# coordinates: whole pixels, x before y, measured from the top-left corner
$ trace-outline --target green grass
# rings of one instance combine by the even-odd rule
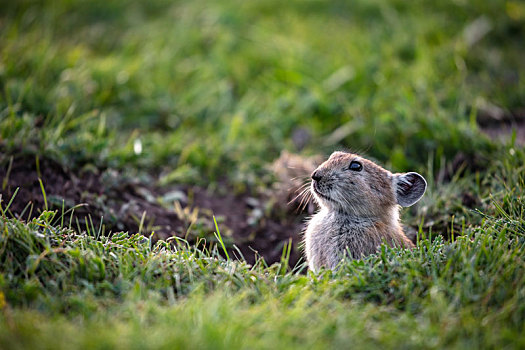
[[[429,1],[407,6],[401,2],[358,1],[350,5],[343,2],[293,1],[285,5],[269,1],[250,4],[235,1],[170,3],[161,0],[141,3],[68,1],[43,2],[19,1],[3,5],[1,79],[2,138],[12,147],[30,147],[80,165],[88,162],[119,167],[170,168],[172,180],[216,179],[225,175],[240,183],[255,183],[265,163],[276,157],[283,148],[294,149],[289,137],[297,128],[306,128],[314,135],[307,147],[307,153],[327,152],[339,147],[364,150],[398,170],[423,167],[432,154],[438,168],[459,151],[469,155],[491,148],[489,142],[477,131],[472,118],[481,104],[492,103],[511,111],[521,106],[524,91],[522,53],[523,16],[515,15],[509,2],[436,3]],[[476,43],[468,43],[464,29],[482,17],[492,29]],[[133,153],[134,140],[141,139],[144,151],[140,156]],[[338,137],[329,137],[333,130],[345,124],[345,131]]]
[[[150,1],[112,0],[0,1],[0,165],[7,168],[12,155],[52,158],[78,173],[91,169],[115,169],[128,178],[154,174],[160,186],[184,183],[262,193],[272,185],[272,175],[267,166],[284,149],[305,155],[326,154],[341,148],[363,152],[394,171],[420,171],[429,181],[429,190],[419,205],[404,213],[405,223],[420,227],[418,248],[412,252],[387,249],[362,261],[347,261],[337,272],[315,275],[287,266],[286,251],[280,264],[267,266],[262,259],[254,266],[221,257],[222,247],[203,242],[195,248],[178,239],[153,245],[151,237],[117,232],[105,238],[97,228],[79,229],[64,212],[34,208],[41,216],[28,222],[11,218],[5,207],[11,198],[2,198],[0,225],[0,348],[69,348],[73,347],[160,348],[344,348],[524,348],[525,282],[525,151],[512,138],[500,144],[483,135],[476,122],[477,114],[494,104],[510,115],[521,111],[525,95],[525,6],[519,1],[329,1],[311,0],[271,1]],[[292,139],[302,129],[311,134],[303,147]],[[453,159],[466,159],[463,172],[453,167]],[[466,206],[464,196],[475,198],[475,205]]]
[[[421,237],[418,248],[412,251],[383,247],[381,253],[360,261],[348,261],[336,272],[324,271],[317,275],[286,271],[286,259],[268,268],[261,260],[254,266],[221,258],[217,246],[199,249],[176,239],[172,244],[162,241],[153,246],[150,240],[141,235],[115,234],[110,237],[97,237],[95,232],[79,234],[68,227],[52,224],[61,221],[58,213],[46,212],[27,224],[3,217],[0,221],[0,248],[2,307],[0,346],[4,348],[29,347],[63,348],[78,347],[157,348],[167,347],[204,348],[257,348],[309,346],[317,348],[346,346],[391,348],[406,347],[420,348],[511,347],[518,348],[524,346],[525,290],[525,221],[522,204],[523,187],[513,187],[516,196],[497,203],[499,214],[485,217],[481,226],[464,228],[452,242]]]

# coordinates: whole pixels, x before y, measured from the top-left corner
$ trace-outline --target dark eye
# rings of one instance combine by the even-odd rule
[[[354,171],[361,171],[363,168],[362,164],[356,161],[352,161],[350,164],[348,169]]]

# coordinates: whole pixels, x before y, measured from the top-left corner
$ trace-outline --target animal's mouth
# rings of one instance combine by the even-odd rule
[[[312,184],[312,188],[315,194],[319,196],[321,198],[329,201],[333,201],[332,199],[320,191],[319,186],[318,188],[318,184],[315,180]]]

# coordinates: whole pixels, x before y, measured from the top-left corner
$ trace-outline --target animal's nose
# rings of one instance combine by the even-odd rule
[[[320,171],[317,170],[313,172],[311,176],[314,181],[320,181],[322,178],[322,173],[321,175]]]

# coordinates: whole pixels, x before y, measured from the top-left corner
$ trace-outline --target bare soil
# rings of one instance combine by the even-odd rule
[[[49,209],[62,213],[62,205],[66,210],[76,206],[73,215],[73,227],[79,226],[82,231],[87,228],[97,231],[102,222],[106,234],[119,231],[138,232],[148,235],[155,231],[154,239],[165,239],[174,235],[185,238],[192,243],[200,239],[214,240],[214,230],[213,215],[217,218],[220,231],[230,246],[231,255],[240,258],[236,245],[248,263],[254,263],[257,255],[262,256],[268,264],[279,261],[285,244],[291,240],[293,247],[290,258],[290,265],[294,266],[302,255],[298,246],[305,216],[292,211],[283,216],[282,208],[268,208],[269,201],[251,198],[248,193],[236,194],[232,191],[224,190],[219,193],[213,193],[204,188],[180,185],[160,188],[152,181],[147,183],[125,177],[113,170],[95,169],[74,172],[51,159],[38,159],[32,155],[16,154],[8,155],[0,151],[0,173],[2,205],[4,209],[19,187],[10,209],[12,215],[27,221],[44,210],[45,204],[39,177],[44,185]],[[70,219],[70,211],[65,217],[66,224]]]
[[[496,106],[491,106],[480,110],[477,116],[477,122],[483,132],[492,139],[507,143],[515,132],[515,141],[516,145],[521,146],[525,145],[525,107],[510,111],[506,111]]]

